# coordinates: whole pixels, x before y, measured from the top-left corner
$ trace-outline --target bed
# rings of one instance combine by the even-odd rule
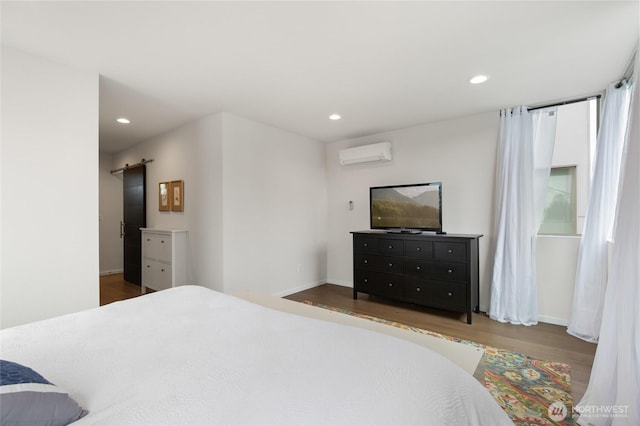
[[[200,425],[219,424],[262,425],[492,425],[513,424],[481,384],[461,368],[437,353],[417,344],[373,331],[285,312],[198,286],[183,286],[81,312],[0,331],[0,358],[38,373],[59,392],[68,392],[69,403],[76,403],[80,410],[76,425]],[[0,399],[4,417],[9,396],[4,391]],[[12,395],[24,395],[17,390]]]

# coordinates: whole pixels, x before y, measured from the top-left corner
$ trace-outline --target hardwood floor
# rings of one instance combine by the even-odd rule
[[[307,300],[385,319],[484,344],[525,354],[535,358],[567,363],[571,366],[571,376],[574,402],[578,402],[582,397],[586,389],[594,358],[596,345],[582,341],[566,333],[566,327],[542,323],[528,327],[500,323],[492,320],[484,313],[473,314],[473,325],[466,324],[466,315],[416,306],[392,301],[360,293],[358,300],[352,300],[352,288],[329,284],[325,284],[315,288],[290,295],[287,299],[298,301]],[[100,305],[141,295],[139,286],[124,281],[122,274],[100,276]]]
[[[123,274],[119,274],[113,274],[100,276],[100,306],[102,306],[113,302],[127,299],[139,296],[141,295],[141,286],[124,281]]]

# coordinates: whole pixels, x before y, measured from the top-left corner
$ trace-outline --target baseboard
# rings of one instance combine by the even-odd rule
[[[125,271],[122,269],[118,269],[116,270],[100,271],[99,275],[102,276],[115,274],[122,273]]]
[[[560,318],[558,318],[547,316],[542,316],[538,315],[538,321],[550,324],[562,326],[568,326],[568,320]]]
[[[353,282],[351,281],[333,280],[327,280],[328,285],[329,284],[333,284],[345,287],[353,288]]]
[[[282,298],[296,293],[314,288],[326,283],[326,280],[321,280],[312,283],[306,284],[296,288],[273,294],[271,295],[273,296]]]

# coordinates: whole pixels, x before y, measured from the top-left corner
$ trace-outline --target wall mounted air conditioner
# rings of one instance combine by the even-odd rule
[[[374,144],[367,145],[341,150],[339,153],[339,160],[341,165],[346,165],[366,162],[383,161],[389,161],[392,159],[391,148],[391,142],[382,142]]]

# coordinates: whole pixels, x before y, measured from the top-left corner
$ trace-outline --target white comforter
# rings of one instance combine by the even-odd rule
[[[81,425],[206,425],[210,424],[335,425],[499,425],[512,423],[485,389],[469,375],[443,357],[415,344],[370,331],[279,312],[201,287],[185,286],[79,313],[0,331],[1,357],[33,368],[59,387],[66,389],[91,414],[74,424]]]

